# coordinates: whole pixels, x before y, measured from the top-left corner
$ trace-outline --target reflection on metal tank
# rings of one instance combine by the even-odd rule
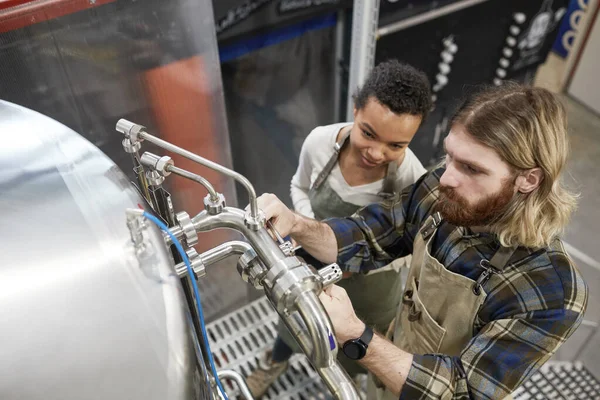
[[[69,128],[47,117],[22,107],[0,101],[0,130],[3,140],[0,150],[0,224],[2,243],[0,270],[0,399],[87,399],[172,399],[204,398],[197,390],[206,386],[197,359],[197,344],[192,336],[185,299],[161,233],[153,226],[148,226],[146,242],[153,249],[139,262],[132,248],[124,209],[137,206],[142,200],[126,177],[104,154]]]

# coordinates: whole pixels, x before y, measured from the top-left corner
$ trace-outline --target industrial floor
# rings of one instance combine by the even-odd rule
[[[565,234],[564,240],[567,250],[581,271],[589,287],[589,301],[584,323],[568,342],[557,353],[554,358],[563,361],[570,361],[577,357],[596,377],[600,377],[600,331],[591,325],[600,324],[600,242],[598,238],[600,233],[600,176],[597,170],[600,157],[600,116],[596,114],[576,100],[567,95],[561,95],[567,108],[571,147],[571,153],[565,177],[566,184],[581,194],[579,205]],[[554,92],[558,92],[564,75],[565,61],[551,53],[545,64],[540,67],[535,82],[536,86],[544,87]]]
[[[600,117],[569,97],[565,96],[565,102],[568,108],[572,151],[567,173],[566,180],[572,188],[576,188],[581,195],[579,206],[566,232],[564,239],[567,250],[576,263],[583,275],[589,287],[589,300],[585,320],[600,324],[600,249],[599,242],[600,224],[600,176],[597,169],[600,158]],[[580,351],[579,358],[595,376],[600,377],[600,333],[591,326],[582,326],[555,356],[563,360],[569,360]]]

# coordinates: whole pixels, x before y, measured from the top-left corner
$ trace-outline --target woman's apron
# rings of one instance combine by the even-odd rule
[[[431,241],[441,221],[441,214],[437,213],[428,218],[414,241],[412,260],[401,304],[395,317],[394,326],[390,326],[391,339],[396,346],[412,354],[441,354],[458,357],[463,348],[473,336],[473,327],[476,316],[487,295],[482,287],[492,274],[501,272],[514,252],[514,248],[500,247],[490,261],[483,259],[479,265],[483,272],[476,281],[448,270],[435,258],[431,255]],[[399,397],[384,389],[378,389],[376,379],[369,379],[368,399],[393,400]]]
[[[400,272],[400,268],[408,264],[403,257],[384,267],[373,271],[367,274],[357,273],[336,283],[346,290],[358,317],[379,332],[384,335],[396,314],[402,295],[402,284]],[[347,142],[349,131],[334,145],[335,152],[316,179],[309,192],[309,199],[316,219],[320,220],[332,217],[346,217],[355,213],[361,206],[345,202],[329,185],[327,178],[337,163],[342,148]],[[397,179],[397,163],[393,162],[388,165],[386,177],[384,178],[382,190],[379,194],[382,199],[395,195],[395,187]],[[350,376],[368,372],[356,362],[346,357],[340,350],[337,357]],[[280,335],[294,349],[298,348],[287,329],[279,329]]]

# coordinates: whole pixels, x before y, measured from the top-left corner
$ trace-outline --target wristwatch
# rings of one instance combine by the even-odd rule
[[[342,349],[344,354],[349,358],[353,360],[359,360],[365,357],[368,346],[373,337],[373,330],[369,326],[365,326],[365,330],[359,338],[346,341],[343,345]]]

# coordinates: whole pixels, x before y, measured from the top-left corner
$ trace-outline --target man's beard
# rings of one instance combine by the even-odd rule
[[[456,226],[469,227],[490,225],[499,220],[514,195],[514,192],[512,180],[508,179],[503,184],[499,192],[490,195],[474,205],[470,205],[465,199],[460,196],[452,189],[447,187],[439,186],[439,199],[435,209],[440,212],[444,220]]]

